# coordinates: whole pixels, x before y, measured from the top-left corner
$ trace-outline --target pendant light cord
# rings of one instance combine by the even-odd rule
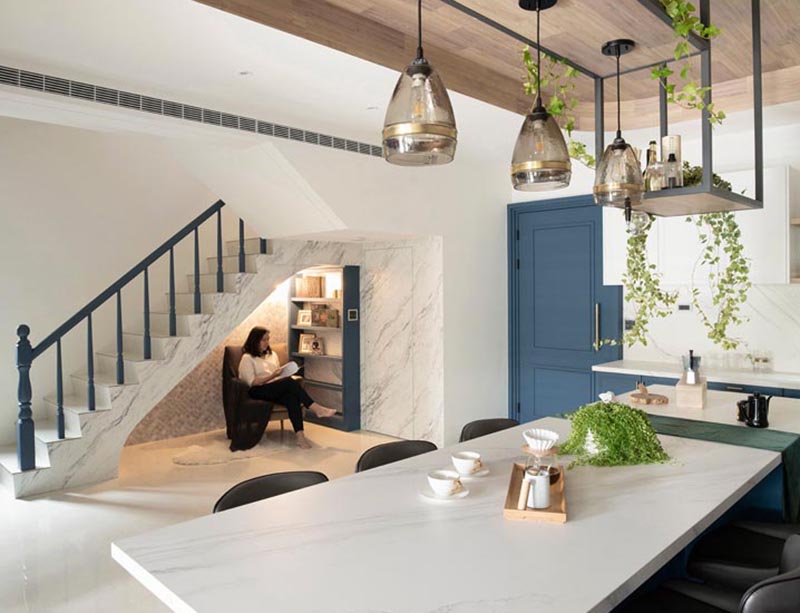
[[[417,55],[417,59],[421,59],[424,57],[422,45],[422,0],[418,0],[418,40]]]
[[[617,93],[617,130],[616,137],[617,139],[621,138],[621,116],[620,79],[620,50],[617,46],[616,53],[616,63],[617,81],[616,85]]]
[[[536,29],[537,65],[537,93],[536,106],[537,108],[542,106],[542,99],[540,90],[541,88],[541,73],[540,75],[541,64],[540,29],[540,2],[537,0],[536,7],[537,28]]]

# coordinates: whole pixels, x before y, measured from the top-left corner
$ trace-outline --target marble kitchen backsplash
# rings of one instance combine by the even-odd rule
[[[639,345],[624,349],[624,359],[666,362],[679,362],[681,354],[687,353],[690,348],[703,357],[703,364],[709,368],[746,369],[752,366],[747,354],[762,353],[770,358],[772,371],[800,373],[800,285],[755,285],[748,291],[748,299],[741,311],[748,321],[731,328],[731,336],[741,340],[739,348],[733,351],[725,351],[710,340],[698,314],[694,310],[676,311],[667,318],[651,321],[647,347]],[[687,285],[666,288],[679,291],[679,304],[689,304],[690,294]],[[701,296],[701,304],[711,313],[710,296],[706,290]],[[625,319],[632,319],[634,315],[630,305],[625,303]]]

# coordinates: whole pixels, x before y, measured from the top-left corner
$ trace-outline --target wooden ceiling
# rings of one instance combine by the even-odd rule
[[[516,0],[423,0],[424,49],[431,63],[439,70],[448,88],[517,113],[527,113],[533,101],[523,93],[521,84],[525,73],[521,59],[523,43],[517,37],[535,39],[535,15],[520,9]],[[416,45],[416,0],[197,0],[205,4],[400,71],[414,56]],[[622,58],[623,69],[655,62],[671,56],[675,41],[671,28],[652,14],[637,0],[560,0],[555,7],[542,13],[542,45],[601,76],[614,73],[614,60],[601,55],[600,48],[605,41],[618,38],[633,38],[637,43],[636,50]],[[711,0],[711,19],[723,32],[712,44],[712,71],[716,105],[728,113],[752,107],[752,62],[750,0]],[[775,104],[800,98],[800,0],[762,0],[762,55],[765,105]],[[645,70],[622,76],[623,121],[628,129],[658,125],[658,85]],[[593,79],[580,75],[576,82],[578,128],[593,129]],[[616,101],[613,82],[607,82],[605,100]],[[474,16],[480,14],[510,32],[503,32]],[[670,121],[695,115],[671,111]],[[613,109],[607,104],[607,121],[611,121]]]

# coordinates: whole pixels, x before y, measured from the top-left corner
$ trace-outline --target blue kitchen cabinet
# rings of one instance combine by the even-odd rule
[[[783,390],[783,394],[785,397],[794,398],[800,399],[800,389],[790,389],[786,388]]]
[[[773,395],[780,396],[784,395],[784,390],[781,388],[768,387],[743,384],[738,384],[714,382],[708,382],[708,389],[713,390],[733,392],[743,394],[751,394],[758,393],[766,395]]]

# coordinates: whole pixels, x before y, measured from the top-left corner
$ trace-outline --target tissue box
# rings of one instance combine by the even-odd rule
[[[676,406],[697,409],[704,409],[706,403],[707,389],[707,381],[705,377],[698,377],[698,382],[695,384],[687,384],[684,376],[676,385]]]

